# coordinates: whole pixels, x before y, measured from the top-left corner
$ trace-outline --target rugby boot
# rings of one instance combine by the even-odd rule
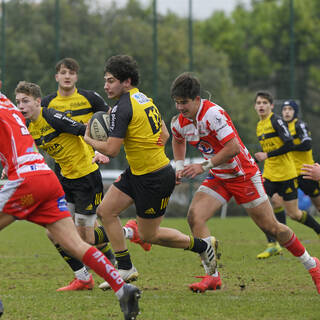
[[[121,277],[124,281],[128,283],[134,281],[136,281],[139,275],[137,270],[133,265],[132,268],[128,270],[120,269],[118,270]],[[108,282],[104,282],[99,285],[99,288],[105,291],[111,288]]]
[[[318,258],[314,257],[314,259],[316,262],[316,267],[313,268],[309,270],[309,272],[312,278],[314,283],[315,283],[318,293],[320,294],[320,263]]]
[[[136,287],[130,284],[124,284],[123,288],[124,292],[123,296],[119,299],[120,307],[124,315],[124,320],[135,320],[139,313],[139,307],[138,300],[140,299],[141,295],[141,291]]]
[[[221,289],[222,284],[220,276],[220,274],[219,272],[217,277],[208,275],[203,276],[199,276],[195,277],[198,278],[203,279],[199,282],[195,283],[189,285],[189,288],[194,292],[198,293],[202,293],[206,291],[207,290],[214,290]]]
[[[265,250],[259,254],[257,256],[258,259],[265,259],[270,257],[273,256],[277,255],[282,254],[282,249],[279,243],[277,242],[270,242]]]
[[[216,251],[218,244],[218,243],[215,237],[211,236],[210,239],[203,240],[207,242],[207,248],[204,252],[200,253],[201,260],[207,275],[211,275],[215,273],[217,265]]]
[[[76,278],[71,281],[67,286],[57,289],[56,291],[68,291],[87,290],[92,290],[94,286],[94,281],[92,275],[90,275],[90,279],[87,281],[81,280]]]
[[[138,232],[138,228],[136,220],[132,219],[126,223],[125,227],[130,228],[133,230],[133,238],[129,240],[134,243],[138,244],[146,251],[150,251],[152,245],[149,243],[145,242],[141,240]]]

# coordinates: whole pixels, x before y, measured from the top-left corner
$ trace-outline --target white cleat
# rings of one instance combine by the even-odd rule
[[[128,270],[120,269],[118,271],[122,279],[127,283],[134,281],[136,281],[139,275],[138,271],[137,270],[133,265],[132,268]],[[99,285],[99,288],[105,291],[106,290],[111,289],[111,288],[108,282],[104,282]]]
[[[203,240],[207,242],[208,246],[206,250],[200,254],[201,259],[206,273],[207,275],[211,275],[215,273],[216,272],[217,262],[216,251],[218,246],[218,242],[215,237],[211,236],[209,240]]]

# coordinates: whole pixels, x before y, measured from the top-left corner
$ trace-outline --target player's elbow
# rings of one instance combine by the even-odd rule
[[[113,149],[109,149],[107,153],[105,154],[108,156],[112,158],[114,158],[119,154],[119,150]]]
[[[228,143],[229,154],[230,158],[237,156],[240,152],[241,150],[239,149],[241,149],[240,145],[238,141],[234,139],[229,145]]]
[[[235,156],[239,154],[240,152],[240,146],[238,143],[235,147],[234,145],[233,152],[233,156]]]

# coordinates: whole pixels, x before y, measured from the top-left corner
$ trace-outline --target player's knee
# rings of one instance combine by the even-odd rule
[[[191,230],[193,226],[198,222],[200,221],[197,218],[196,220],[195,211],[193,208],[190,208],[188,212],[187,219],[188,223],[191,228]]]
[[[98,205],[97,209],[96,207],[96,212],[97,216],[101,219],[103,219],[103,211],[101,205],[102,204]]]
[[[143,233],[139,231],[139,236],[142,241],[150,243],[156,243],[156,237],[157,239],[156,235],[152,235],[148,233]]]
[[[282,239],[284,235],[286,235],[288,232],[288,227],[284,224],[281,223],[277,221],[275,221],[275,223],[269,225],[264,231],[273,236],[277,239]]]
[[[148,229],[149,230],[139,229],[138,232],[139,236],[142,241],[154,244],[158,243],[159,235],[158,230],[154,230]]]

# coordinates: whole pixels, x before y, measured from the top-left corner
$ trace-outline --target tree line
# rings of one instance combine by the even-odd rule
[[[318,54],[320,42],[320,0],[293,0],[294,21],[290,15],[290,0],[252,0],[251,7],[247,8],[239,3],[229,16],[221,11],[216,11],[207,19],[193,21],[193,71],[202,82],[203,97],[210,98],[229,112],[244,142],[252,152],[259,148],[254,130],[258,119],[253,107],[255,92],[262,89],[271,91],[278,101],[290,98],[297,99],[300,103],[303,118],[309,125],[312,133],[316,160],[320,158],[317,143],[320,133],[316,126],[319,120],[320,72],[320,58]],[[140,90],[152,97],[154,80],[153,57],[153,25],[152,0],[149,7],[143,7],[138,0],[129,0],[125,7],[118,7],[115,0],[111,6],[103,6],[95,0],[60,0],[60,57],[74,57],[80,64],[78,87],[95,90],[106,98],[103,89],[103,71],[105,59],[116,54],[128,54],[133,56],[139,64],[141,76]],[[20,80],[32,81],[40,85],[44,95],[54,91],[57,87],[54,79],[56,58],[56,13],[55,0],[32,1],[28,0],[6,0],[5,55],[5,82],[2,90],[12,99],[14,89]],[[168,12],[164,14],[157,14],[157,43],[158,49],[157,70],[157,97],[153,97],[169,127],[172,116],[176,113],[170,94],[170,86],[175,77],[189,68],[188,35],[188,18],[180,17],[174,13]],[[294,45],[294,65],[290,65],[292,50],[292,40],[291,27],[293,27]],[[290,91],[291,80],[294,84],[294,97]],[[188,150],[189,156],[198,155],[196,151]],[[294,66],[294,79],[289,79]],[[171,157],[170,143],[167,147]],[[111,105],[115,102],[108,101]]]

